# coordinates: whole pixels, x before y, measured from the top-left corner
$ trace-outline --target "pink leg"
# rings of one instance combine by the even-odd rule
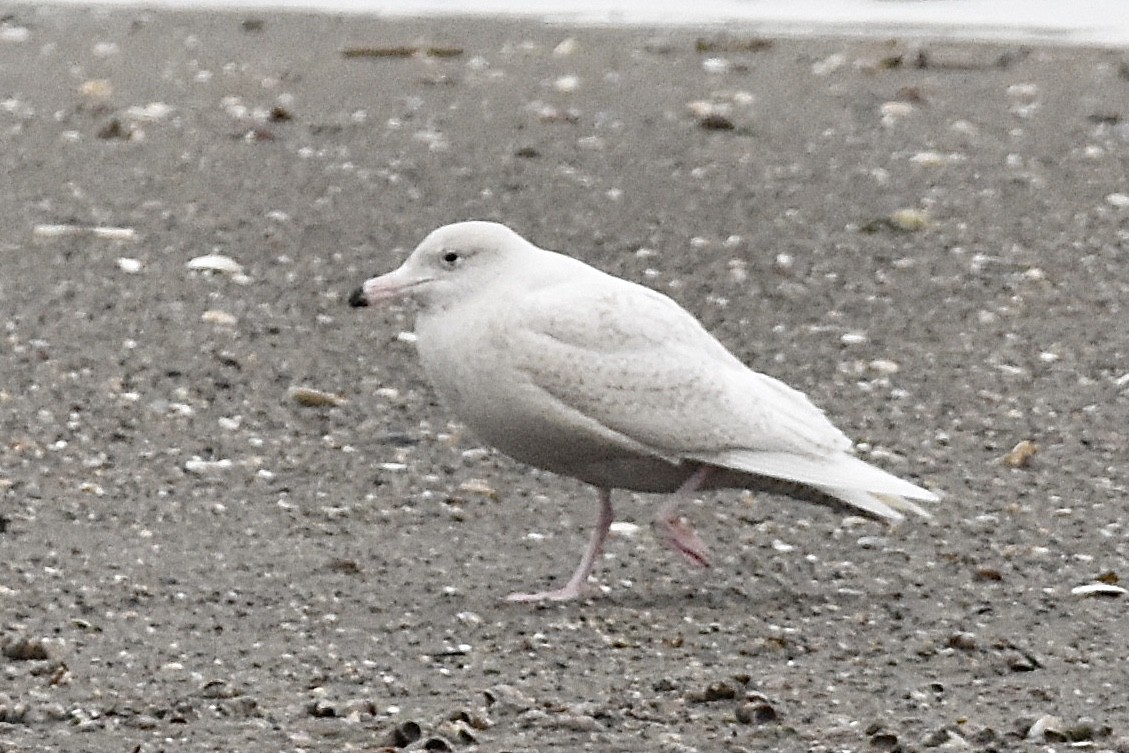
[[[577,568],[569,580],[563,587],[550,591],[534,593],[514,593],[507,596],[507,600],[517,602],[529,602],[549,600],[554,601],[561,601],[574,599],[580,596],[586,584],[595,562],[601,551],[613,519],[614,514],[610,499],[610,489],[598,489],[600,507],[596,524],[587,547]]]
[[[714,467],[703,465],[696,470],[682,485],[660,511],[653,523],[653,529],[660,542],[681,555],[693,566],[705,568],[710,567],[710,556],[704,543],[685,519],[678,514],[677,505],[704,485],[714,471]]]

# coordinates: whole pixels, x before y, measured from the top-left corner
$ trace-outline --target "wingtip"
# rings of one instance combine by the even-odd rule
[[[898,514],[898,518],[892,518],[896,520],[905,519],[901,512],[911,512],[924,519],[932,519],[932,513],[925,509],[909,498],[899,495],[872,493],[873,497],[892,511]],[[913,499],[930,502],[939,501],[939,497],[927,491],[930,497],[922,495]]]

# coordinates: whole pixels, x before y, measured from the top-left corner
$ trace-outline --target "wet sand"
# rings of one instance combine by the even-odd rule
[[[646,751],[1029,749],[1072,741],[1129,751],[1126,596],[1071,593],[1129,577],[1126,507],[1129,406],[1129,112],[1129,57],[1119,52],[901,41],[771,40],[738,32],[604,29],[475,20],[410,21],[250,13],[8,8],[0,44],[0,309],[5,327],[0,372],[0,751],[323,750],[432,749]],[[501,602],[506,592],[550,586],[571,572],[596,512],[593,491],[484,451],[430,393],[412,351],[410,309],[350,311],[344,299],[363,278],[395,266],[430,228],[467,217],[504,221],[534,241],[672,294],[746,362],[807,392],[877,465],[946,493],[933,519],[890,528],[769,495],[711,494],[687,511],[716,556],[711,571],[689,572],[647,533],[657,497],[616,494],[618,516],[641,530],[611,538],[588,601],[540,608]],[[290,394],[299,385],[344,397],[340,405],[302,406]],[[241,271],[190,271],[189,261],[213,253],[239,263]],[[1003,459],[1023,440],[1038,453]]]

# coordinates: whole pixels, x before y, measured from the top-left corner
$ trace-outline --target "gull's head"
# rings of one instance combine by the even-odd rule
[[[353,307],[370,305],[409,296],[427,305],[445,306],[483,289],[488,283],[505,276],[509,262],[533,246],[503,224],[481,221],[467,221],[444,226],[430,232],[398,269],[366,281],[349,296],[349,304]]]

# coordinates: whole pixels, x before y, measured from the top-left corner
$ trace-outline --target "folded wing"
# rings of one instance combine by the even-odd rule
[[[928,514],[911,500],[933,501],[937,496],[847,454],[852,444],[803,394],[774,379],[746,368],[676,302],[647,288],[599,273],[593,277],[536,291],[537,301],[514,301],[520,326],[498,334],[508,358],[537,386],[561,404],[629,439],[633,449],[641,447],[664,459],[702,462],[751,474],[783,479],[814,487],[871,514],[896,519],[902,510]]]

